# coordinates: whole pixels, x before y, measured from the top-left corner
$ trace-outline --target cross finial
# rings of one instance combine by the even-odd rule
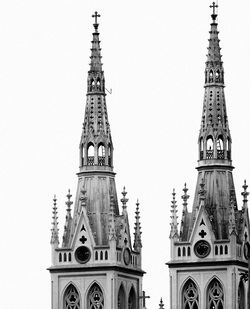
[[[216,12],[216,8],[218,8],[218,3],[217,5],[214,1],[211,6],[210,4],[210,8],[214,9],[213,10],[213,14],[211,15],[213,20],[214,21],[215,21],[217,16]]]
[[[149,298],[150,298],[150,296],[146,296],[146,294],[144,290],[142,293],[142,296],[139,296],[140,299],[142,299],[142,304],[143,308],[142,306],[143,309],[145,308],[146,309],[146,299]]]
[[[101,16],[100,13],[99,15],[97,11],[95,11],[95,13],[91,16],[96,19],[95,20],[94,26],[96,30],[98,27],[97,18]]]

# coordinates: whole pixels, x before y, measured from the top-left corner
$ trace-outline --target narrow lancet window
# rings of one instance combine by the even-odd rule
[[[125,309],[126,307],[125,308],[126,300],[125,291],[123,285],[121,285],[119,289],[118,296],[118,309]]]
[[[128,302],[128,309],[136,309],[136,294],[134,288],[132,287],[129,293]]]
[[[245,309],[245,292],[244,285],[241,279],[238,290],[238,308],[241,309]]]

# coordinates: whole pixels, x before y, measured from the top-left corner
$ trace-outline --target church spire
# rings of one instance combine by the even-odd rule
[[[224,92],[224,71],[221,53],[220,42],[218,35],[219,34],[217,20],[216,22],[217,16],[216,10],[218,7],[214,1],[212,6],[209,6],[213,9],[211,26],[207,58],[205,69],[205,91],[203,109],[201,125],[199,137],[199,165],[224,164],[231,165],[231,137],[229,129],[228,122]]]
[[[100,15],[96,12],[92,16],[95,20],[94,25],[93,23],[94,28],[91,51],[90,61],[90,70],[88,71],[87,90],[87,98],[83,128],[80,144],[80,171],[98,170],[113,171],[113,147],[107,111],[106,102],[105,83],[104,72],[102,69],[101,52],[98,28],[99,26],[97,19]]]

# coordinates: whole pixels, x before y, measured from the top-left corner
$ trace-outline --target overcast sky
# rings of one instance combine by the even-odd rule
[[[169,300],[168,270],[165,264],[169,259],[169,232],[171,196],[172,188],[176,188],[180,214],[183,183],[187,182],[190,196],[189,209],[192,203],[197,174],[197,142],[201,116],[204,87],[204,72],[211,18],[210,0],[147,1],[143,0],[110,1],[76,0],[14,0],[0,2],[0,142],[1,242],[1,270],[0,281],[1,309],[50,309],[50,276],[46,268],[51,265],[50,238],[52,198],[57,193],[60,216],[60,229],[62,233],[65,216],[65,203],[67,191],[70,187],[74,198],[77,183],[78,151],[85,106],[86,84],[93,28],[91,15],[97,10],[101,15],[99,28],[107,89],[113,89],[107,96],[108,113],[115,150],[114,157],[117,191],[121,192],[124,184],[128,190],[130,221],[130,227],[134,226],[135,201],[139,198],[141,205],[143,252],[143,268],[147,273],[144,278],[143,288],[151,297],[147,304],[147,309],[156,309],[162,296],[167,308]],[[241,187],[245,178],[250,182],[250,140],[249,136],[250,100],[250,1],[220,0],[219,27],[225,73],[227,109],[233,142],[232,156],[235,168],[234,177],[239,207],[242,203]]]

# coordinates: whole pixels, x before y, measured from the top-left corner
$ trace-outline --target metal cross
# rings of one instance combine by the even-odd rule
[[[95,18],[95,24],[97,24],[97,18],[100,17],[100,14],[97,13],[97,10],[94,14],[94,15],[91,16],[94,18]]]
[[[142,293],[142,296],[139,296],[140,299],[142,299],[143,305],[143,309],[147,307],[145,307],[146,305],[146,299],[149,298],[150,298],[150,296],[146,296],[146,294],[144,290]]]
[[[213,8],[213,15],[215,15],[216,14],[215,9],[219,7],[218,6],[217,3],[216,5],[214,1],[211,6],[210,4],[210,8]]]

